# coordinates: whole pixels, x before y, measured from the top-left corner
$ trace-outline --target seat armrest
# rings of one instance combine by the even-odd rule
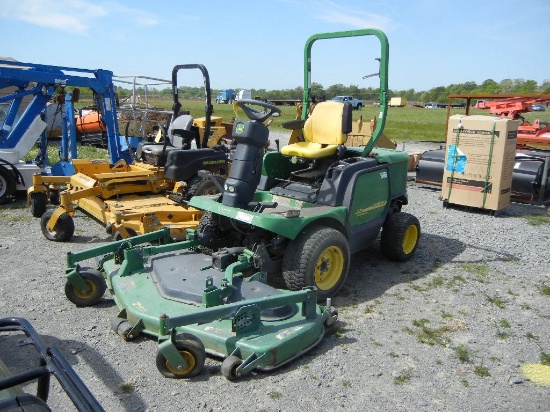
[[[305,123],[305,120],[298,119],[300,120],[295,120],[289,121],[282,123],[283,128],[291,130],[295,130],[302,129]]]

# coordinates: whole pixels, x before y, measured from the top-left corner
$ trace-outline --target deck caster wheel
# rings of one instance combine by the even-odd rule
[[[192,334],[184,333],[180,333],[173,337],[173,342],[180,354],[181,354],[188,364],[187,368],[178,369],[172,366],[166,359],[163,354],[159,351],[156,357],[156,364],[157,368],[162,375],[168,378],[174,378],[176,379],[193,377],[201,372],[204,366],[206,355],[204,346],[201,340]]]
[[[60,190],[56,188],[57,189],[53,189],[53,188],[49,190],[49,202],[53,205],[60,205]]]
[[[122,235],[119,231],[116,231],[114,235],[113,236],[114,241],[118,241],[124,239]],[[133,237],[137,236],[137,232],[133,229],[129,228],[125,228],[128,233],[129,237]]]
[[[139,332],[136,331],[132,332],[133,327],[126,319],[118,318],[119,317],[111,319],[111,329],[117,334],[122,337],[125,341],[129,341],[139,336]]]
[[[242,375],[237,372],[237,368],[244,362],[239,358],[233,355],[226,358],[222,363],[221,368],[221,372],[224,377],[229,380],[234,380],[239,379]]]
[[[47,239],[58,242],[64,242],[69,240],[73,236],[75,228],[73,218],[68,213],[64,213],[60,215],[58,220],[53,230],[51,231],[47,228],[47,224],[53,214],[53,210],[48,210],[42,215],[40,224],[42,232]]]
[[[106,284],[102,275],[99,271],[92,269],[87,269],[80,272],[80,275],[88,286],[89,290],[87,291],[82,291],[75,288],[73,284],[67,281],[65,285],[65,292],[67,299],[77,306],[82,307],[91,306],[98,302],[103,296],[106,290]]]
[[[117,317],[111,319],[110,324],[111,329],[114,333],[118,333],[118,328],[121,323],[126,322],[126,319],[122,319],[122,318]]]
[[[49,199],[51,204],[54,205],[59,206],[61,203],[61,197],[59,194],[59,189],[50,189],[48,195],[48,199]]]
[[[403,212],[399,212],[388,216],[383,226],[380,245],[382,253],[388,258],[395,261],[402,262],[409,260],[413,255],[417,247],[421,231],[418,219],[413,215]]]
[[[337,323],[338,319],[338,311],[334,308],[332,307],[325,309],[329,311],[329,315],[325,321],[324,324],[325,328],[329,329],[331,328]]]
[[[47,198],[45,192],[35,192],[30,194],[30,207],[31,213],[33,217],[41,217],[46,212],[47,206]]]

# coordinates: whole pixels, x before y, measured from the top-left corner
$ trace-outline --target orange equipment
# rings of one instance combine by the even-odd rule
[[[550,97],[535,97],[515,97],[497,100],[479,102],[478,108],[483,109],[488,109],[490,113],[502,117],[520,120],[518,128],[517,143],[518,147],[531,146],[546,146],[550,147],[550,123],[541,121],[540,119],[536,119],[532,124],[521,116],[520,114],[533,111],[532,105],[538,103],[545,103],[550,101]]]
[[[105,126],[98,111],[90,111],[90,112],[76,118],[76,128],[79,133],[90,133],[105,132],[106,130]]]

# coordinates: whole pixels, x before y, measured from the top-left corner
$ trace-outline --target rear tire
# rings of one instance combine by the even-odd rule
[[[414,254],[418,245],[418,241],[421,233],[420,224],[417,218],[410,214],[403,212],[398,212],[388,216],[384,224],[381,236],[381,251],[386,257],[392,260],[402,262],[409,260]]]
[[[336,295],[345,282],[349,271],[350,253],[349,245],[344,235],[337,230],[329,227],[311,226],[300,233],[288,246],[283,259],[282,272],[287,288],[291,290],[299,290],[307,286],[315,286],[317,290],[317,301],[324,301],[328,298]]]
[[[48,230],[47,224],[54,212],[53,210],[48,210],[42,215],[40,224],[42,232],[47,239],[53,241],[60,242],[64,242],[69,240],[73,236],[75,228],[73,218],[67,213],[63,213],[59,218],[55,226],[53,231]]]
[[[8,203],[11,199],[15,192],[16,182],[15,178],[12,172],[8,169],[2,165],[0,165],[0,205]]]
[[[198,176],[190,180],[186,193],[185,198],[188,200],[192,198],[193,196],[212,195],[219,193],[219,190],[214,182],[210,178]],[[220,175],[214,175],[214,179],[216,179],[221,185],[223,188],[224,180]]]

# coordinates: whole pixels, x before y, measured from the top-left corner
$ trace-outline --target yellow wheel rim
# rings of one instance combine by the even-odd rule
[[[328,290],[334,287],[341,277],[344,266],[344,256],[341,249],[335,246],[330,246],[324,250],[317,260],[315,267],[314,279],[316,287],[322,290]]]
[[[403,250],[405,254],[410,254],[414,249],[417,243],[418,237],[418,229],[416,225],[410,225],[407,229],[404,236],[402,246],[403,246]]]
[[[90,291],[86,292],[85,292],[75,289],[74,292],[77,297],[81,299],[86,299],[95,294],[96,290],[96,286],[92,281],[88,279],[84,279]]]
[[[186,351],[179,351],[179,352],[185,360],[187,362],[188,366],[187,368],[179,369],[174,368],[167,360],[166,362],[166,366],[169,371],[175,375],[186,375],[192,371],[196,364],[194,356],[190,352]]]

